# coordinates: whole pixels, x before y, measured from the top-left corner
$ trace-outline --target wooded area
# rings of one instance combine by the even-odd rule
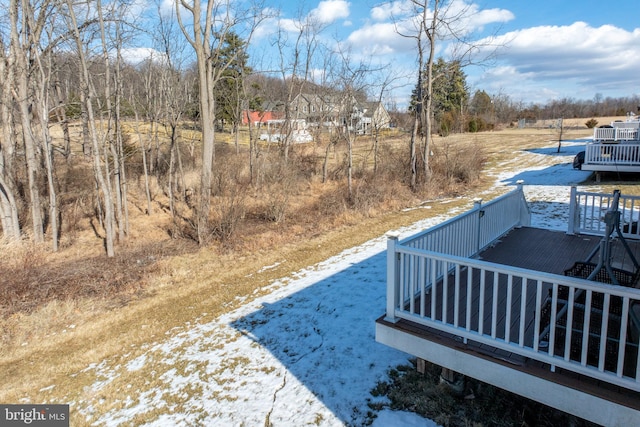
[[[343,98],[384,100],[393,80],[390,70],[353,60],[347,51],[332,51],[318,41],[322,26],[310,19],[303,21],[295,34],[281,34],[275,39],[281,65],[279,70],[260,70],[247,54],[255,31],[268,15],[259,5],[225,1],[177,1],[171,14],[158,5],[152,31],[140,30],[130,3],[76,2],[69,0],[7,0],[1,13],[6,25],[0,29],[2,96],[0,103],[0,209],[2,236],[4,242],[30,241],[38,245],[46,241],[55,252],[63,240],[69,246],[78,229],[92,229],[109,258],[130,233],[131,197],[144,199],[143,214],[151,216],[164,209],[173,219],[167,232],[174,238],[189,238],[203,246],[212,241],[228,241],[246,221],[283,222],[297,206],[292,197],[315,183],[326,184],[326,193],[310,204],[325,215],[351,209],[363,211],[400,197],[398,188],[409,189],[408,195],[440,191],[473,179],[482,164],[482,153],[469,153],[466,161],[432,164],[432,135],[495,129],[500,124],[507,126],[520,118],[594,117],[636,111],[639,99],[560,100],[539,107],[511,100],[507,94],[470,93],[463,70],[465,55],[447,61],[435,57],[436,29],[450,26],[439,12],[440,1],[415,1],[416,11],[424,12],[422,23],[412,35],[418,47],[420,67],[413,102],[407,112],[387,104],[393,120],[394,130],[375,129],[371,136],[361,136],[346,124],[332,131],[315,127],[313,144],[299,145],[286,138],[277,144],[261,143],[254,125],[241,126],[243,112],[279,105],[286,121],[297,119],[290,102],[303,91]],[[133,62],[127,58],[131,39],[146,37],[155,48],[145,61]],[[312,78],[312,57],[324,57],[326,73],[320,81]],[[439,148],[450,159],[452,147]],[[342,113],[347,118],[354,113],[348,109]]]

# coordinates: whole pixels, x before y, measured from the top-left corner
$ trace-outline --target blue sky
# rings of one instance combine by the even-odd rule
[[[465,69],[472,92],[480,88],[491,94],[507,94],[514,100],[526,103],[541,103],[560,98],[593,99],[595,95],[618,97],[640,95],[640,3],[636,0],[619,1],[571,0],[480,0],[476,1],[454,0],[459,8],[466,7],[470,12],[466,18],[465,28],[472,39],[486,41],[489,34],[497,34],[496,44],[501,45],[495,53],[495,59],[481,67],[469,67]],[[271,3],[270,7],[279,11],[279,19],[270,20],[265,27],[272,31],[279,25],[285,29],[311,15],[324,24],[320,37],[330,44],[348,46],[351,58],[369,59],[373,63],[392,64],[395,75],[407,76],[415,69],[416,53],[415,41],[397,36],[393,24],[408,18],[408,14],[400,12],[408,0],[381,3],[370,0],[315,0],[313,1]],[[410,89],[399,84],[391,96],[399,104],[405,103]],[[439,42],[438,55],[450,60],[446,42]],[[266,30],[258,35],[263,40],[270,40]]]
[[[526,104],[547,102],[554,99],[568,98],[588,100],[598,95],[605,97],[623,97],[640,95],[640,0],[535,0],[442,0],[454,10],[466,10],[461,30],[472,40],[494,46],[481,49],[476,59],[494,51],[494,60],[482,62],[482,66],[469,66],[464,68],[471,91],[484,90],[491,95],[508,95],[512,100]],[[387,102],[394,102],[400,107],[406,106],[415,81],[417,52],[415,40],[398,35],[396,28],[400,27],[408,32],[416,17],[406,9],[412,0],[383,1],[373,0],[216,0],[217,5],[228,3],[238,9],[256,1],[261,2],[262,11],[270,15],[254,33],[250,55],[255,70],[270,70],[281,78],[282,63],[277,41],[286,40],[285,54],[289,55],[303,25],[313,21],[318,27],[309,33],[320,46],[311,55],[313,74],[319,82],[332,66],[328,61],[339,45],[353,62],[365,61],[372,67],[386,67],[378,72],[374,80],[380,81],[394,78],[383,98]],[[452,45],[440,40],[437,45],[437,56],[451,60]],[[131,51],[131,56],[147,55],[151,46],[138,43]],[[175,0],[153,0],[161,2],[164,10],[174,10]],[[147,13],[156,7],[152,0],[136,0],[148,6]]]

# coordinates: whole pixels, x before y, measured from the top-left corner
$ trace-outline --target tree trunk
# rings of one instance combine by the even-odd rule
[[[249,136],[249,171],[250,183],[254,184],[255,162],[254,156],[255,146],[257,141],[254,138],[254,133],[256,133],[255,137],[257,140],[257,133],[252,124],[251,119],[249,113],[247,117]],[[243,117],[244,119],[244,112]]]
[[[45,161],[49,199],[49,217],[50,231],[53,251],[57,251],[59,246],[58,208],[55,182],[54,163],[54,153],[48,126],[49,116],[49,90],[50,74],[46,72],[40,57],[36,53],[36,62],[41,75],[36,84],[35,99],[39,106],[40,126],[40,130],[42,134],[43,154]],[[51,64],[48,64],[47,69],[51,70]]]
[[[47,179],[49,195],[49,213],[50,217],[49,221],[50,225],[52,246],[53,251],[58,251],[59,245],[58,211],[56,191],[54,180],[54,165],[53,158],[54,152],[46,126],[44,126],[43,131],[45,132],[44,139],[45,148],[44,150],[45,162],[47,174]]]
[[[152,208],[150,190],[149,181],[149,177],[147,161],[146,150],[140,129],[137,108],[134,107],[136,130],[138,137],[142,158],[143,164],[144,177],[145,185],[145,191],[147,203],[147,207],[146,214],[151,216],[152,212]]]
[[[328,179],[328,162],[330,151],[332,147],[335,143],[334,141],[330,141],[327,145],[325,152],[325,155],[323,163],[323,170],[322,183],[326,183]]]
[[[18,215],[18,209],[11,185],[6,182],[3,177],[2,171],[0,171],[0,207],[1,221],[4,238],[10,240],[19,240],[21,236],[21,232]]]
[[[87,101],[85,92],[80,90],[81,121],[82,123],[82,148],[83,154],[87,157],[91,156],[92,152],[92,146],[89,125],[89,120],[88,113],[86,107]]]
[[[111,81],[111,74],[112,68],[106,39],[105,22],[102,11],[102,0],[97,0],[96,7],[98,14],[100,30],[100,36],[102,47],[102,55],[105,73],[104,96],[106,104],[107,125],[106,132],[103,143],[104,145],[104,153],[105,181],[108,188],[108,193],[115,196],[115,224],[117,224],[118,240],[123,242],[124,238],[124,225],[123,202],[120,161],[120,154],[117,149],[117,144],[114,140],[117,136],[117,132],[114,132],[112,123],[116,121],[112,104]],[[109,179],[111,174],[109,168],[109,156],[113,163],[113,182]],[[111,199],[105,199],[105,204],[113,205]]]
[[[200,120],[202,131],[202,151],[199,198],[196,216],[197,238],[199,245],[204,245],[208,240],[210,234],[209,225],[209,220],[212,172],[214,159],[215,130],[214,125],[215,116],[214,69],[211,44],[212,30],[212,23],[214,19],[214,9],[217,4],[211,0],[206,3],[207,9],[203,15],[201,8],[201,3],[194,0],[190,5],[186,0],[176,1],[177,17],[182,31],[195,51],[197,60],[198,84],[200,103]],[[193,18],[192,32],[188,32],[181,19],[181,6],[188,10]],[[204,25],[201,20],[204,15]]]
[[[115,93],[115,109],[114,107],[115,123],[116,149],[117,153],[119,184],[118,193],[121,199],[121,206],[123,218],[123,223],[120,227],[120,240],[124,239],[129,233],[128,189],[126,174],[125,155],[123,143],[123,130],[121,124],[121,102],[123,95],[123,79],[121,73],[122,59],[121,50],[122,44],[121,27],[122,23],[116,23],[116,33],[117,51],[115,73],[115,80],[116,84]]]
[[[32,127],[33,123],[31,115],[31,110],[33,107],[29,101],[26,64],[21,52],[17,54],[19,64],[18,67],[19,73],[15,98],[21,116],[22,132],[23,140],[25,151],[27,171],[27,184],[31,207],[31,215],[33,235],[33,240],[36,244],[44,242],[44,234],[42,208],[39,190],[40,164],[37,153],[35,140]]]
[[[352,181],[353,181],[352,177],[353,173],[352,171],[353,167],[353,144],[355,137],[352,138],[351,132],[347,128],[347,145],[348,151],[347,156],[348,154],[347,163],[347,173],[348,195],[348,199],[351,204],[354,200],[353,193],[353,185]]]
[[[171,216],[174,217],[176,213],[174,204],[175,202],[175,198],[174,185],[175,187],[174,179],[176,159],[176,148],[175,141],[172,137],[170,145],[169,154],[169,166],[168,189],[169,205]]]
[[[30,201],[33,236],[34,243],[42,243],[44,239],[43,218],[39,190],[39,162],[37,156],[35,139],[33,134],[32,107],[30,102],[28,77],[27,58],[29,47],[21,45],[21,37],[28,38],[22,32],[29,30],[25,27],[19,30],[18,25],[22,18],[19,15],[19,6],[17,0],[11,0],[9,13],[11,32],[11,43],[10,54],[16,70],[14,77],[14,85],[12,89],[12,93],[20,115],[21,128],[26,160],[27,172],[27,185]],[[29,10],[23,10],[23,14],[28,14]]]
[[[377,175],[378,167],[378,162],[379,140],[379,126],[376,124],[374,128],[374,132],[373,153],[374,157],[373,170],[374,175]]]
[[[97,135],[96,122],[93,110],[93,98],[90,88],[90,79],[88,67],[81,38],[79,32],[76,18],[71,0],[67,0],[68,11],[71,22],[76,45],[78,51],[81,80],[81,91],[84,95],[85,105],[87,116],[88,135],[91,139],[94,174],[104,201],[104,213],[105,247],[108,258],[115,256],[114,243],[114,217],[112,201],[112,195],[107,184],[108,178],[103,174],[102,162]]]
[[[563,118],[560,118],[559,121],[560,127],[559,131],[558,144],[557,153],[560,153],[561,149],[562,140],[563,130]]]
[[[433,67],[435,56],[436,39],[440,0],[435,0],[433,4],[433,13],[431,23],[426,32],[429,43],[429,51],[427,59],[426,68],[427,73],[426,80],[426,89],[423,94],[423,126],[422,130],[423,146],[423,163],[424,181],[428,182],[430,178],[430,167],[429,163],[430,151],[430,146],[432,135],[432,119],[433,115],[432,111],[433,71]]]
[[[18,208],[15,197],[16,187],[12,176],[16,142],[11,110],[12,102],[11,88],[15,76],[11,57],[4,57],[5,50],[1,39],[0,42],[0,75],[2,82],[2,92],[0,100],[0,118],[2,122],[0,144],[0,209],[2,229],[4,238],[10,240],[20,240],[21,232],[18,213]]]
[[[417,187],[417,163],[416,148],[418,137],[418,130],[420,122],[419,115],[416,113],[414,117],[414,122],[412,128],[412,132],[410,142],[410,187],[414,192]]]
[[[70,158],[71,150],[71,139],[69,129],[69,125],[61,87],[59,84],[55,84],[53,93],[55,97],[54,102],[56,103],[56,107],[54,110],[56,117],[61,127],[63,132],[64,150],[64,155],[68,162]]]

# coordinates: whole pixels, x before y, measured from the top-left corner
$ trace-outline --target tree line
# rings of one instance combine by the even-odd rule
[[[458,61],[448,62],[439,57],[434,66],[435,79],[433,85],[433,113],[436,133],[443,136],[453,133],[492,130],[499,126],[513,126],[521,119],[534,122],[538,120],[550,120],[562,118],[591,118],[634,115],[640,113],[640,96],[632,95],[625,97],[604,97],[600,94],[595,94],[593,98],[585,100],[570,98],[565,98],[550,100],[543,104],[525,102],[521,100],[516,100],[504,93],[490,94],[480,88],[472,92],[468,85],[462,64]],[[410,110],[414,108],[418,89],[414,89],[411,100]]]

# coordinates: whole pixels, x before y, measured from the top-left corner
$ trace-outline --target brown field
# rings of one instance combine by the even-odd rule
[[[448,204],[434,204],[431,210],[401,208],[422,204],[424,200],[398,191],[400,200],[357,212],[345,211],[321,221],[317,214],[309,221],[314,200],[331,193],[331,184],[313,183],[302,189],[296,189],[291,200],[292,215],[282,223],[256,224],[250,231],[240,234],[233,245],[216,243],[201,249],[190,240],[170,238],[172,223],[161,196],[154,200],[154,215],[145,215],[142,191],[131,191],[131,234],[116,247],[116,257],[111,260],[105,257],[95,234],[84,218],[77,219],[78,230],[64,238],[60,252],[51,253],[47,247],[19,244],[1,246],[3,264],[0,268],[6,300],[0,307],[0,403],[59,401],[72,396],[80,400],[85,386],[96,380],[85,375],[69,376],[106,358],[134,359],[137,348],[162,336],[174,328],[181,328],[201,313],[214,318],[238,305],[238,297],[255,297],[263,286],[386,232],[458,206],[466,206],[480,192],[488,200],[493,181],[484,172],[474,185],[450,189],[456,197]],[[442,153],[464,144],[481,151],[486,160],[484,169],[518,167],[510,162],[518,151],[557,144],[558,134],[554,129],[505,129],[491,132],[435,138],[433,149]],[[563,135],[564,140],[593,134],[584,125],[585,119],[573,119]],[[33,290],[12,299],[9,282],[28,286]],[[368,141],[356,152],[359,161],[367,161]],[[451,197],[434,189],[430,199]],[[323,150],[309,148],[309,155],[323,156]],[[609,123],[613,118],[598,118],[599,124]],[[56,389],[44,391],[43,387],[55,383]],[[264,272],[260,267],[278,264]],[[635,186],[626,184],[629,191],[636,192]]]

